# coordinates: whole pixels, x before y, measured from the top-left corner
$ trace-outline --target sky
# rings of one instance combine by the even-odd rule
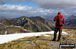
[[[75,15],[76,13],[76,0],[0,0],[0,16],[8,16],[12,17],[25,16],[46,16],[53,17],[57,15],[57,12],[61,12],[64,17],[69,17],[67,16]]]

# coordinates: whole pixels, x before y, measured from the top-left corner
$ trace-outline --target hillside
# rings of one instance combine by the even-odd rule
[[[5,34],[5,33],[9,34],[16,33],[27,32],[39,32],[52,31],[54,28],[54,24],[52,23],[53,22],[45,18],[41,17],[29,17],[23,16],[21,17],[9,19],[4,19],[0,20],[0,34]],[[28,30],[29,30],[30,31],[28,31]]]
[[[17,33],[21,33],[25,32],[24,33],[28,32],[32,32],[23,28],[24,27],[10,25],[8,26],[1,23],[0,24],[0,34],[12,34]]]
[[[23,16],[21,17],[12,19],[11,21],[13,25],[20,26],[24,27],[25,29],[30,30],[34,32],[49,31],[50,31],[54,29],[54,26],[52,22],[44,18],[40,17],[27,17]]]
[[[51,41],[53,37],[54,36],[50,34],[39,36],[25,37],[20,39],[14,40],[14,41],[3,44],[0,44],[0,49],[59,49],[59,44],[61,43],[66,44],[64,43],[71,44],[76,44],[76,35],[75,37],[76,34],[74,35],[71,35],[74,34],[75,31],[76,33],[76,30],[70,30],[70,31],[67,29],[65,29],[63,30],[69,33],[70,33],[72,34],[70,35],[71,34],[67,35],[62,35],[62,37],[61,41]],[[74,31],[74,32],[70,32],[73,31]],[[69,48],[68,47],[68,49],[69,49]]]
[[[76,29],[76,15],[71,15],[73,16],[68,17],[68,19],[66,19],[66,24],[65,22],[64,28],[69,29]]]

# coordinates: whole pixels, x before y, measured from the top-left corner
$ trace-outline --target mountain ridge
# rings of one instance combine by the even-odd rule
[[[66,19],[66,23],[64,24],[64,28],[69,29],[76,29],[76,15],[71,15],[73,16],[68,17],[68,19]]]
[[[45,32],[45,31],[50,31],[54,29],[54,24],[52,23],[53,22],[45,18],[42,17],[26,17],[26,16],[22,16],[17,18],[13,18],[13,19],[4,19],[0,21],[0,23],[2,23],[3,25],[10,26],[13,25],[12,30],[14,26],[20,26],[20,27],[23,27],[24,29],[26,29],[26,30],[30,30],[31,32]],[[14,31],[14,30],[12,32]],[[10,27],[9,27],[10,28]],[[17,28],[18,29],[18,28]],[[3,29],[4,30],[4,29]],[[10,30],[10,29],[9,29]]]

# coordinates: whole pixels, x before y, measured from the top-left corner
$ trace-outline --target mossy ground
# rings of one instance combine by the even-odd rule
[[[76,44],[76,36],[66,35],[62,35],[62,37],[60,41],[51,41],[53,37],[54,36],[49,34],[47,35],[37,36],[29,37],[25,37],[20,39],[14,40],[14,41],[3,44],[0,45],[0,49],[59,49],[59,45],[60,43],[64,44],[68,43],[66,44]],[[65,31],[66,31],[66,30],[65,29]],[[75,31],[75,30],[74,29],[74,31]],[[69,47],[69,49],[70,49],[70,48]]]

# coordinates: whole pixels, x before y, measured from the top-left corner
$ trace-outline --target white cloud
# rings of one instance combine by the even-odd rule
[[[1,5],[3,2],[3,4],[7,2],[9,3],[22,2],[26,2],[27,1],[35,3],[39,5],[41,6],[39,7],[48,8],[76,8],[76,0],[0,0]]]
[[[46,8],[76,8],[76,0],[33,0],[30,2],[33,2],[40,5],[41,7]]]
[[[31,16],[36,15],[46,15],[47,14],[47,10],[45,10],[41,8],[34,8],[25,6],[17,5],[10,5],[4,4],[6,5],[0,5],[0,16],[1,14],[5,15],[9,15],[13,16],[20,15],[18,16],[25,15]]]
[[[50,9],[38,8],[34,8],[25,6],[17,5],[11,5],[3,4],[5,5],[0,5],[0,16],[14,16],[12,17],[19,16],[54,16],[58,14],[56,13],[60,11],[64,16],[68,16],[73,14],[73,12],[74,14],[76,10],[68,9]]]

